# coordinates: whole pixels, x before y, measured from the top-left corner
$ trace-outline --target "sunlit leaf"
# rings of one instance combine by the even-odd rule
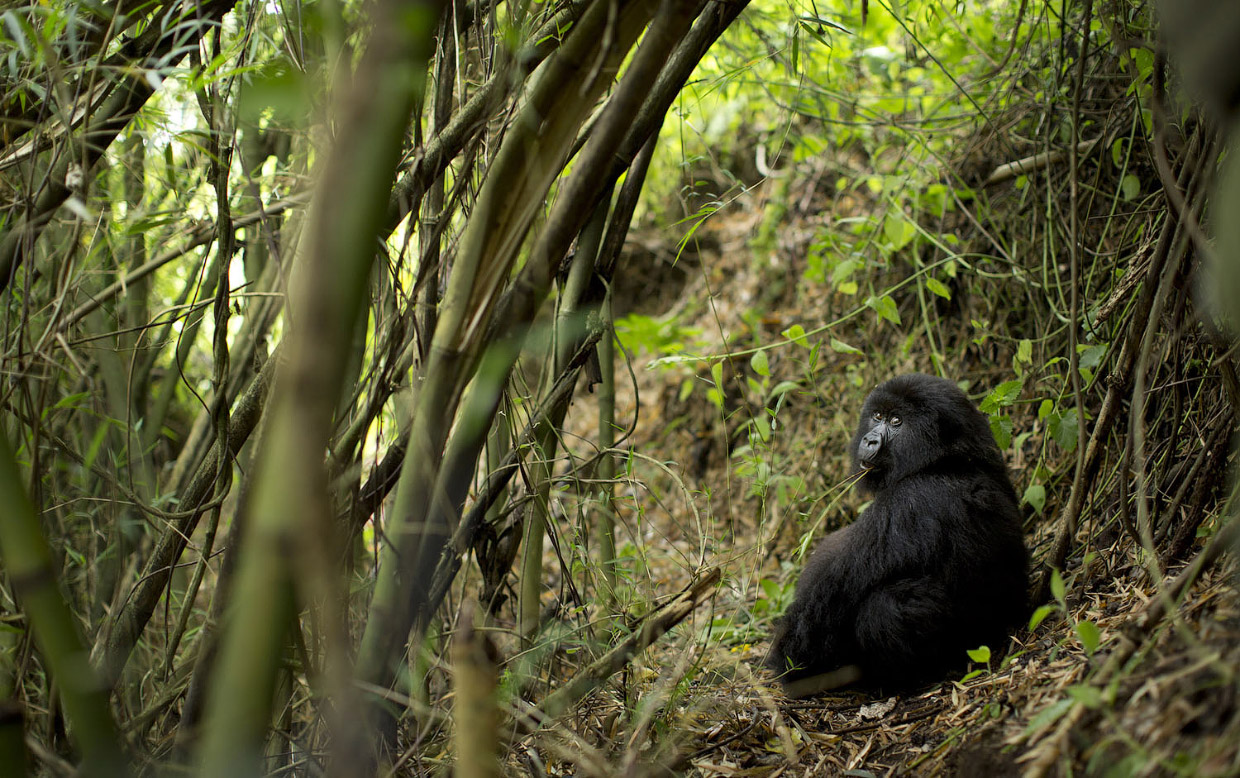
[[[1046,490],[1044,486],[1040,484],[1031,484],[1026,489],[1023,496],[1023,502],[1032,506],[1038,514],[1042,514],[1046,500]]]
[[[1094,623],[1090,621],[1080,621],[1075,626],[1075,630],[1084,650],[1090,655],[1094,654],[1101,642],[1101,632],[1098,626]]]
[[[831,349],[839,353],[862,356],[865,354],[860,350],[835,338],[831,338],[830,343]]]
[[[927,277],[926,282],[926,286],[928,290],[942,298],[951,299],[951,291],[947,286],[937,279],[933,277]]]
[[[1065,603],[1065,583],[1058,569],[1052,569],[1051,576],[1049,584],[1052,595],[1061,605]]]
[[[1044,619],[1056,610],[1055,606],[1047,604],[1043,604],[1036,609],[1031,616],[1028,628],[1032,631],[1044,621]]]
[[[766,376],[770,375],[769,363],[767,355],[764,350],[759,350],[752,355],[750,359],[751,368],[759,375]]]

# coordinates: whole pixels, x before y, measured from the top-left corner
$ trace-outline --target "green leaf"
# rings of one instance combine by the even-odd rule
[[[769,421],[767,417],[763,415],[756,415],[753,420],[754,425],[757,430],[759,435],[763,442],[768,442],[771,435],[771,430]]]
[[[99,424],[96,428],[91,442],[83,458],[83,469],[89,471],[93,466],[100,452],[108,431],[108,424]]]
[[[753,370],[758,374],[765,377],[769,377],[770,373],[768,357],[764,349],[756,352],[751,356],[750,363]]]
[[[911,222],[901,213],[892,211],[885,220],[883,231],[892,252],[899,251],[910,243],[917,234],[916,225]]]
[[[951,299],[951,292],[949,288],[936,278],[928,277],[926,280],[926,287],[933,293],[946,299]]]
[[[847,34],[852,34],[849,29],[836,22],[821,16],[807,14],[798,18],[802,23],[809,23],[834,29]]]
[[[1103,706],[1105,701],[1102,691],[1095,687],[1084,684],[1077,684],[1067,687],[1066,690],[1070,697],[1081,704],[1090,709],[1097,709]]]
[[[1025,730],[1025,736],[1030,737],[1042,731],[1055,723],[1077,703],[1072,698],[1065,698],[1054,703],[1041,711],[1030,720]]]
[[[1046,500],[1046,490],[1044,486],[1040,484],[1031,484],[1026,489],[1023,496],[1023,502],[1032,506],[1040,516],[1043,512]]]
[[[1051,569],[1050,590],[1054,598],[1062,605],[1066,606],[1065,595],[1065,584],[1061,575],[1057,569]]]
[[[975,649],[968,650],[967,653],[971,661],[979,663],[989,663],[991,658],[991,652],[988,646],[982,645]]]
[[[59,400],[53,407],[57,409],[66,408],[76,408],[82,400],[90,396],[90,392],[80,392],[66,396]]]
[[[1075,626],[1075,630],[1086,653],[1092,656],[1100,645],[1101,641],[1101,632],[1098,626],[1094,623],[1090,621],[1080,621]]]
[[[797,343],[800,345],[808,347],[805,336],[804,328],[800,324],[795,324],[781,332],[782,336],[789,340]]]
[[[779,599],[781,589],[777,582],[765,578],[758,581],[761,587],[764,595],[768,600],[775,601]]]
[[[979,405],[980,410],[984,413],[993,414],[1001,408],[1011,406],[1019,397],[1023,388],[1023,380],[1017,379],[1002,383],[993,389]]]
[[[994,415],[989,417],[989,422],[992,434],[999,448],[1003,450],[1007,449],[1011,444],[1014,425],[1010,417],[1003,415]]]
[[[856,271],[864,267],[864,262],[860,259],[851,257],[842,260],[835,264],[831,273],[831,280],[838,290],[847,294],[854,294],[858,285],[854,282],[851,283],[851,291],[845,291],[844,287],[845,283],[849,281]]]
[[[307,76],[283,57],[261,67],[244,82],[238,101],[238,113],[249,121],[257,123],[268,108],[281,123],[293,124],[306,122],[311,103],[311,85]]]
[[[1023,339],[1019,341],[1016,359],[1020,362],[1027,364],[1032,364],[1032,342],[1028,339]]]
[[[1032,631],[1048,616],[1056,610],[1056,606],[1045,604],[1038,607],[1033,613],[1029,622],[1029,630]]]
[[[1109,344],[1104,343],[1085,346],[1078,346],[1078,364],[1079,368],[1092,370],[1097,368],[1106,354]]]
[[[776,398],[792,390],[800,388],[800,384],[795,381],[781,381],[772,388],[768,396],[772,399]]]
[[[1153,71],[1153,52],[1144,48],[1130,48],[1127,52],[1137,66],[1140,80],[1149,80]]]
[[[1120,188],[1123,199],[1127,201],[1131,201],[1136,199],[1140,195],[1141,189],[1140,181],[1136,175],[1132,174],[1127,174],[1122,178]]]
[[[1077,435],[1078,427],[1076,408],[1070,408],[1057,416],[1053,414],[1049,420],[1049,424],[1053,439],[1067,452],[1075,451],[1078,441]]]
[[[835,338],[831,338],[830,343],[831,348],[838,353],[862,356],[864,356],[863,352],[856,348]]]
[[[867,301],[867,305],[877,312],[880,318],[889,321],[897,326],[901,324],[899,313],[895,301],[888,295],[883,295],[880,297],[871,296]]]

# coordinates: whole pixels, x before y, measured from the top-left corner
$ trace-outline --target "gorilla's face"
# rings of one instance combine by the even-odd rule
[[[979,452],[988,457],[994,446],[986,419],[955,384],[945,379],[924,375],[913,374],[898,377],[882,384],[871,393],[865,402],[851,450],[857,469],[865,474],[861,483],[870,490],[878,490],[926,467],[943,457],[964,455],[975,460]]]
[[[900,408],[888,407],[873,409],[863,418],[858,431],[858,438],[854,450],[854,458],[860,470],[881,472],[890,468],[892,460],[892,450],[903,427],[903,416]]]

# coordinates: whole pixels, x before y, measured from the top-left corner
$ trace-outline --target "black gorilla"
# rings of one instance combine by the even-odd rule
[[[999,651],[1009,633],[1027,614],[1028,561],[1018,511],[1018,501],[986,418],[952,381],[913,373],[885,381],[866,399],[851,450],[873,501],[855,522],[825,537],[810,558],[800,578],[795,599],[778,626],[767,661],[792,694],[807,694],[858,680],[867,687],[898,688],[933,679],[967,662],[966,650],[985,644]]]

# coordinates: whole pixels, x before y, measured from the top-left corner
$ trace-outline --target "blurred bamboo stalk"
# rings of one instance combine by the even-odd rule
[[[616,467],[614,447],[616,443],[615,396],[615,327],[611,281],[657,145],[661,124],[653,129],[650,136],[637,153],[615,200],[606,234],[596,260],[596,275],[608,286],[604,292],[600,313],[603,331],[597,349],[600,382],[599,397],[599,441],[600,457],[598,471],[600,485],[599,508],[599,523],[596,529],[599,546],[598,555],[603,574],[602,611],[610,613],[615,602],[618,582],[616,561],[614,483]]]
[[[373,32],[352,84],[340,83],[340,134],[326,162],[310,222],[316,234],[294,280],[287,362],[279,367],[271,411],[256,464],[231,611],[224,631],[200,752],[204,775],[226,777],[261,773],[263,745],[272,715],[272,697],[297,603],[313,602],[328,611],[338,602],[335,543],[324,463],[356,324],[383,223],[394,170],[414,102],[421,91],[441,8],[437,2],[408,3],[391,0],[375,5]],[[341,674],[326,681],[336,695],[333,718],[337,751],[350,752],[363,738],[357,717],[349,715],[347,675]],[[366,772],[364,763],[350,755],[337,761],[351,771]],[[329,612],[322,618],[328,629],[338,629],[343,620]]]
[[[93,671],[76,622],[58,586],[52,554],[33,506],[28,498],[16,459],[5,432],[0,429],[0,506],[0,553],[9,585],[25,611],[47,669],[59,692],[71,731],[82,752],[82,774],[90,776],[123,776],[129,773],[104,688]],[[23,769],[6,761],[5,769]]]
[[[462,610],[453,644],[452,655],[456,693],[453,711],[455,763],[454,775],[460,778],[487,778],[500,775],[499,750],[499,736],[500,718],[496,695],[498,679],[495,648],[485,633],[477,630],[474,624],[476,604],[468,600]]]

